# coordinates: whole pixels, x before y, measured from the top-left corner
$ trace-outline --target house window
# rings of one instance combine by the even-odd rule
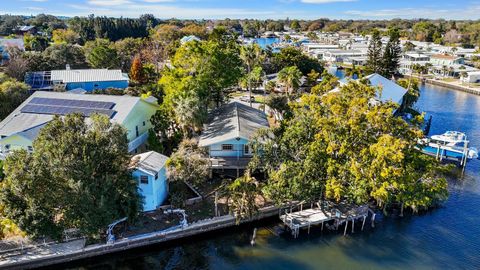
[[[33,147],[31,146],[27,146],[27,151],[29,152],[33,152]]]
[[[139,135],[139,129],[137,125],[136,127],[136,137],[140,136]]]
[[[148,176],[146,176],[142,175],[141,177],[140,175],[140,183],[143,184],[148,184]]]
[[[158,173],[156,173],[155,176],[155,180],[159,179],[158,178]]]
[[[233,149],[233,144],[222,144],[222,151],[232,151]]]
[[[251,154],[251,151],[249,145],[244,145],[244,154],[249,155]]]
[[[143,121],[143,126],[146,126],[146,121]]]

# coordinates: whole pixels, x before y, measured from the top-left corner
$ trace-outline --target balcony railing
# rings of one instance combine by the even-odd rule
[[[133,140],[128,144],[128,151],[131,152],[132,152],[139,147],[145,143],[148,139],[149,134],[150,133],[146,132],[144,133]]]

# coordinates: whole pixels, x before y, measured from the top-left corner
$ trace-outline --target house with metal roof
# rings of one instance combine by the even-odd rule
[[[252,150],[249,143],[252,138],[257,131],[262,128],[268,128],[269,124],[265,113],[262,111],[237,102],[231,102],[220,107],[214,110],[210,113],[208,122],[201,135],[199,141],[199,146],[207,148],[211,162],[212,169],[237,169],[237,174],[239,169],[245,169],[249,162],[252,156]]]
[[[4,157],[14,150],[19,149],[25,149],[29,151],[33,151],[33,142],[38,135],[40,130],[57,115],[61,116],[71,113],[81,113],[88,119],[91,115],[95,113],[107,115],[112,122],[122,125],[127,131],[127,138],[129,142],[128,148],[129,152],[136,153],[144,149],[148,136],[148,132],[152,126],[150,119],[156,112],[158,108],[157,100],[149,99],[143,99],[138,97],[109,95],[75,94],[60,92],[56,92],[36,91],[24,102],[2,121],[0,123],[0,158]]]
[[[167,199],[168,193],[168,184],[165,165],[168,157],[153,151],[148,152],[137,155],[132,158],[133,176],[138,181],[139,193],[143,199],[143,211],[151,211],[156,209],[163,204],[163,202]]]
[[[374,73],[374,74],[369,75],[358,80],[364,80],[368,82],[372,86],[377,88],[376,97],[374,102],[388,102],[390,101],[399,105],[399,106],[403,104],[403,97],[408,91],[393,81],[386,78],[378,74]],[[339,81],[341,86],[347,84],[350,79],[346,78]],[[329,92],[339,92],[340,90],[337,86],[337,88]]]
[[[52,90],[56,86],[62,87],[64,90],[68,91],[78,89],[83,89],[89,92],[96,90],[104,90],[111,88],[124,89],[128,87],[129,81],[129,76],[120,70],[98,69],[72,69],[68,68],[64,70],[57,70],[37,72],[30,72],[25,75],[25,82],[34,90]]]

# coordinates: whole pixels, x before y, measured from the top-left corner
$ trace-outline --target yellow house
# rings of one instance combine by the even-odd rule
[[[127,137],[129,141],[129,152],[137,153],[144,149],[145,144],[148,138],[148,132],[152,125],[150,120],[158,108],[157,100],[153,97],[145,98],[126,96],[79,94],[36,91],[14,111],[0,123],[0,158],[4,157],[13,150],[18,149],[25,149],[33,152],[32,143],[43,126],[53,119],[54,115],[65,115],[71,113],[81,113],[87,117],[94,113],[104,114],[110,117],[111,121],[122,125],[127,131]]]

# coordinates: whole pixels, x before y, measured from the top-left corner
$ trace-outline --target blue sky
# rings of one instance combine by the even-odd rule
[[[161,18],[183,18],[201,19],[238,18],[279,19],[284,18],[313,19],[318,18],[345,19],[380,19],[403,18],[434,18],[457,19],[480,19],[480,1],[444,0],[389,0],[385,1],[371,0],[239,0],[235,1],[229,0],[1,0],[0,15],[5,13],[14,14],[33,15],[41,13],[69,16],[94,14],[118,17],[137,17],[141,14],[149,13]]]

